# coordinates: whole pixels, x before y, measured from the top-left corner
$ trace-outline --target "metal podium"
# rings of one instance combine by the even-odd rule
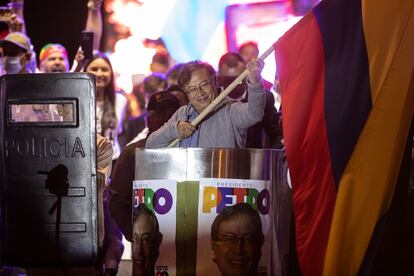
[[[214,260],[214,253],[211,248],[210,233],[211,222],[222,208],[241,202],[249,203],[259,212],[266,241],[261,249],[261,258],[258,268],[258,275],[281,275],[288,250],[291,209],[290,189],[287,184],[286,177],[287,169],[284,152],[276,150],[242,149],[227,149],[174,148],[170,149],[136,149],[135,176],[133,197],[134,205],[145,204],[152,210],[157,217],[163,237],[155,267],[155,273],[168,275],[220,275]]]

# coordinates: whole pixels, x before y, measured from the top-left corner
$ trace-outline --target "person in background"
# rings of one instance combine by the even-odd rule
[[[167,47],[164,41],[160,36],[159,38],[155,39],[149,39],[147,38],[143,40],[143,45],[147,48],[152,48],[156,51],[152,59],[152,63],[150,63],[154,66],[150,66],[151,73],[152,72],[166,73],[167,70],[176,63],[175,59],[171,56],[170,52]]]
[[[95,75],[96,85],[96,99],[97,101],[96,106],[97,132],[103,136],[108,138],[113,144],[114,150],[114,155],[113,160],[117,159],[120,153],[120,148],[117,139],[117,135],[122,131],[120,122],[122,122],[125,113],[126,105],[126,97],[122,94],[115,91],[114,75],[110,60],[103,54],[98,52],[85,66],[84,71]]]
[[[159,73],[153,73],[144,78],[143,84],[143,88],[145,97],[145,106],[147,107],[150,98],[154,93],[159,92],[165,90],[166,86],[166,80],[164,75]]]
[[[41,48],[39,59],[39,73],[57,73],[74,72],[78,72],[82,69],[85,62],[84,54],[81,48],[79,48],[74,60],[72,68],[70,70],[69,67],[68,54],[66,48],[62,45],[58,43],[49,43]]]
[[[92,32],[94,33],[93,48],[94,51],[98,51],[100,45],[102,33],[102,18],[101,7],[103,0],[88,0],[87,4],[88,10],[87,20],[86,24],[85,31]]]
[[[238,53],[243,59],[246,63],[252,59],[254,58],[258,58],[259,56],[259,51],[258,44],[253,41],[249,41],[244,43],[239,47]],[[263,85],[265,89],[270,91],[272,88],[272,83],[264,79],[263,80]]]
[[[168,70],[166,74],[167,86],[168,87],[175,85],[178,85],[178,76],[181,69],[184,65],[184,63],[178,63]]]
[[[0,41],[0,46],[2,54],[2,66],[5,74],[18,74],[33,73],[27,65],[29,64],[32,54],[32,46],[29,38],[25,34],[18,32],[13,32],[8,34],[4,39]]]
[[[69,71],[69,67],[68,54],[66,49],[63,45],[56,43],[51,43],[45,45],[41,50],[39,56],[39,66],[40,72],[45,73],[54,73],[58,72],[63,73]]]
[[[116,222],[127,240],[131,241],[132,237],[131,216],[132,218],[132,184],[135,177],[135,149],[144,147],[145,145],[146,138],[132,142],[125,147],[114,167],[110,187],[112,192],[112,196],[110,206],[111,213]],[[170,117],[174,114],[179,107],[179,103],[176,97],[168,92],[163,91],[155,94],[151,97],[148,106],[148,111],[147,122],[150,134],[155,131],[168,121]]]
[[[145,107],[147,108],[150,98],[156,93],[165,90],[166,86],[166,81],[164,75],[159,73],[152,73],[144,79],[143,84],[144,95],[145,101]],[[146,123],[144,128],[138,133],[130,133],[129,136],[133,138],[126,142],[137,141],[146,138],[148,134],[149,130]],[[134,125],[141,122],[143,118],[147,121],[147,112],[145,112],[142,117],[135,118],[128,124],[133,126],[128,130],[132,132],[135,128]]]
[[[239,48],[238,52],[245,62],[247,62],[254,58],[258,58],[259,56],[259,50],[258,45],[256,42],[252,41],[247,41],[239,46]]]
[[[168,88],[166,91],[174,95],[178,99],[179,103],[180,106],[184,106],[188,104],[189,102],[189,100],[187,95],[185,92],[180,86],[176,85],[173,85],[169,87]]]
[[[146,139],[148,135],[157,130],[166,122],[168,121],[177,109],[181,106],[179,100],[174,95],[167,91],[161,91],[152,95],[149,102],[146,117],[146,122],[148,134],[144,137],[137,135],[129,144],[136,142],[140,142],[140,147],[144,147]]]
[[[169,54],[162,52],[156,52],[152,58],[152,63],[151,61],[150,68],[151,72],[165,74],[168,70],[170,66]]]
[[[264,111],[264,116],[262,120],[256,124],[252,126],[247,130],[246,147],[249,148],[275,148],[279,149],[283,148],[282,139],[282,129],[280,125],[280,117],[274,105],[274,95],[269,91],[265,89],[266,103]],[[246,69],[246,64],[243,59],[238,53],[230,52],[223,55],[220,59],[218,67],[219,81],[220,85],[224,88],[226,88]],[[248,102],[247,85],[245,80],[235,88],[228,96],[232,98],[244,102]]]
[[[133,86],[132,93],[129,94],[132,94],[135,98],[136,104],[137,105],[133,107],[134,109],[134,111],[130,113],[134,115],[134,116],[138,116],[144,113],[145,113],[146,109],[145,104],[145,98],[143,90],[143,84],[142,82]]]
[[[11,0],[8,4],[7,6],[12,10],[12,14],[9,21],[7,21],[7,23],[11,32],[21,32],[26,34],[26,27],[23,18],[24,18],[23,9],[24,4],[24,0]]]
[[[24,0],[11,0],[7,5],[11,12],[8,17],[4,18],[6,24],[8,28],[5,33],[19,32],[24,34],[27,36],[25,23],[23,17],[24,19],[23,8],[24,4]],[[28,72],[32,73],[37,72],[37,66],[36,53],[34,49],[33,45],[31,45],[31,57],[26,66]]]
[[[103,0],[88,0],[87,4],[88,12],[86,24],[84,31],[93,33],[93,53],[98,54],[102,35],[102,18],[101,7]],[[84,54],[83,49],[79,47],[72,65],[71,72],[81,72],[88,61],[84,58]]]
[[[216,72],[213,67],[207,63],[196,61],[187,63],[182,69],[178,78],[178,83],[187,93],[190,103],[180,108],[165,125],[156,131],[150,134],[146,142],[146,148],[158,148],[165,147],[177,138],[181,139],[178,147],[200,147],[223,148],[243,148],[245,145],[245,140],[247,128],[262,120],[264,112],[265,100],[265,93],[262,84],[261,72],[264,65],[263,61],[256,59],[252,59],[247,65],[247,79],[249,100],[246,104],[228,99],[226,99],[219,104],[214,109],[197,127],[190,123],[218,96]]]

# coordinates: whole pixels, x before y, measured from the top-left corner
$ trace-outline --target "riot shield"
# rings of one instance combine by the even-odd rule
[[[97,204],[95,106],[95,82],[92,75],[82,73],[68,74],[40,74],[6,75],[1,78],[1,112],[3,116],[0,123],[1,188],[0,192],[1,210],[1,236],[0,259],[3,264],[32,267],[42,267],[75,265],[79,266],[93,264],[97,254]]]

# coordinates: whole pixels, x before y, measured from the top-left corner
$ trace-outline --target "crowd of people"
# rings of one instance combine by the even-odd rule
[[[123,250],[122,233],[130,242],[134,239],[131,220],[132,216],[132,191],[131,186],[134,179],[134,157],[136,148],[159,148],[167,146],[176,139],[181,139],[176,147],[266,148],[281,149],[283,145],[280,112],[276,106],[274,94],[269,90],[278,86],[262,79],[261,74],[264,63],[258,57],[259,51],[256,43],[249,42],[241,46],[238,53],[230,52],[223,55],[218,65],[218,73],[211,64],[200,61],[172,64],[171,56],[163,47],[154,55],[151,65],[151,73],[131,91],[121,91],[117,89],[114,72],[109,59],[106,55],[98,51],[101,28],[100,6],[103,0],[89,0],[88,5],[89,12],[86,29],[95,33],[94,56],[90,59],[86,59],[80,47],[71,68],[68,54],[64,46],[54,41],[44,46],[39,53],[38,61],[29,37],[25,33],[25,27],[22,19],[23,4],[20,0],[10,2],[13,12],[8,22],[10,31],[0,42],[2,62],[0,69],[1,74],[59,73],[76,72],[86,72],[94,75],[96,83],[96,133],[111,144],[113,167],[112,173],[107,173],[108,165],[104,166],[106,170],[99,193],[101,205],[100,224],[105,226],[100,231],[100,264],[96,267],[97,275],[116,275]],[[196,125],[190,123],[211,104],[221,92],[246,69],[248,77],[232,91],[227,98],[213,108],[209,115]],[[98,147],[108,145],[99,141]],[[97,151],[104,155],[110,151]]]

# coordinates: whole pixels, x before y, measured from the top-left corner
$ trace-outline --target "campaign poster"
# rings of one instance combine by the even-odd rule
[[[202,178],[199,183],[198,225],[197,234],[197,260],[196,265],[197,275],[203,276],[222,275],[270,275],[272,234],[271,185],[271,181],[234,179]]]
[[[135,180],[133,183],[133,222],[132,249],[133,271],[133,276],[146,275],[176,275],[176,248],[175,244],[176,232],[176,209],[177,187],[177,181],[173,180]]]

